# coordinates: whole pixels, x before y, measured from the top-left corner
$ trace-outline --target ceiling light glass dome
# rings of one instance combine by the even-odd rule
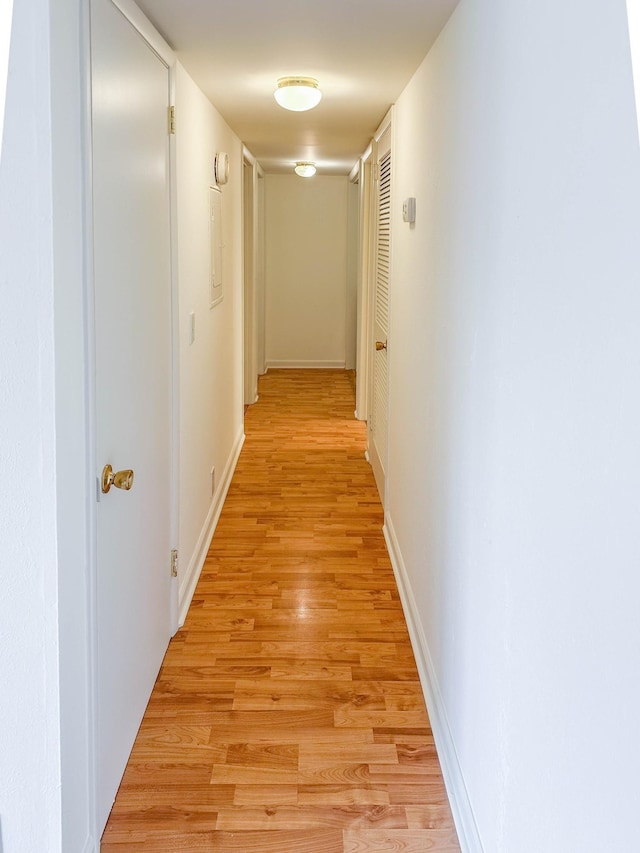
[[[297,162],[294,170],[296,174],[302,177],[312,177],[316,172],[316,167],[314,163],[310,162],[304,162],[300,161],[302,162]]]
[[[320,102],[322,95],[316,79],[305,77],[284,77],[277,80],[277,87],[274,96],[278,104],[284,108],[293,111],[304,111],[312,109]]]

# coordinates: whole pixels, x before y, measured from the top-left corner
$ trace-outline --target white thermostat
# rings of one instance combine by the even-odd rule
[[[402,207],[402,211],[403,221],[411,223],[415,223],[416,207],[416,201],[415,197],[411,197],[406,199],[403,203]]]

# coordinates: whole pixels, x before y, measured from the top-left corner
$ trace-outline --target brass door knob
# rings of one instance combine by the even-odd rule
[[[387,348],[387,341],[383,342],[379,341],[376,341],[375,348],[376,346],[376,351],[386,350]]]
[[[134,479],[134,471],[130,469],[125,469],[120,471],[114,472],[111,465],[107,464],[103,468],[101,485],[103,493],[108,493],[112,485],[123,490],[131,490]]]

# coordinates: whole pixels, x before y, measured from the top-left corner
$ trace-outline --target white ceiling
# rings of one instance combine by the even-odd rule
[[[412,76],[456,6],[457,0],[226,0],[136,0],[177,54],[183,65],[267,172],[289,172],[297,160],[316,161],[319,174],[348,174],[387,111]],[[278,78],[297,75],[317,77],[324,97],[318,107],[306,113],[291,113],[279,107],[272,96]]]

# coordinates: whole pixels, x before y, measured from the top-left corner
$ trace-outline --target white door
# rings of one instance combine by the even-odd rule
[[[257,401],[257,379],[255,333],[255,251],[254,228],[255,223],[254,208],[254,164],[245,157],[243,161],[243,249],[244,253],[243,290],[244,338],[244,405],[251,405]]]
[[[106,495],[98,489],[96,610],[97,666],[97,817],[100,833],[104,827],[169,639],[171,434],[171,302],[168,111],[169,99],[169,69],[110,0],[91,0],[93,209],[95,298],[96,471],[100,479],[104,465],[135,471],[131,490],[112,487]]]
[[[389,313],[390,239],[391,207],[391,129],[389,125],[379,140],[377,148],[376,231],[373,296],[373,340],[371,380],[372,390],[370,395],[371,407],[368,422],[368,451],[381,500],[385,503],[385,481],[387,445],[388,399],[388,351]]]

